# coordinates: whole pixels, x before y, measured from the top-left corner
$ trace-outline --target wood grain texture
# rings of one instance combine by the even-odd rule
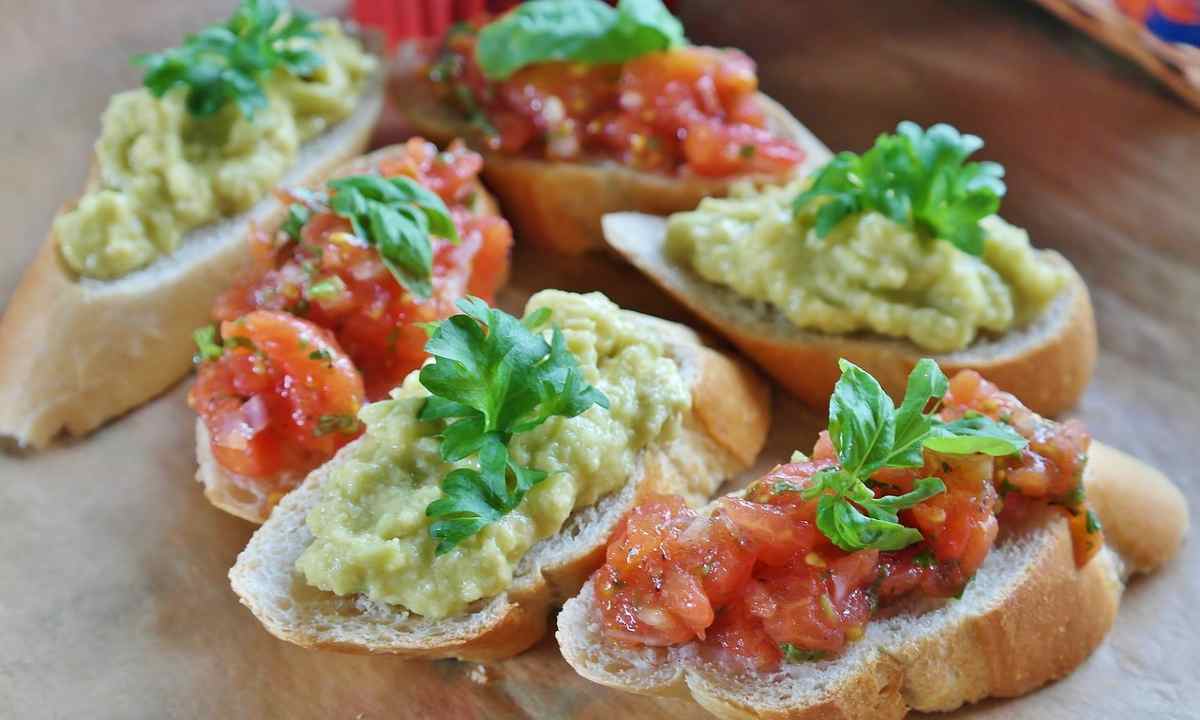
[[[678,5],[694,41],[745,47],[759,62],[763,86],[834,149],[862,149],[901,119],[951,122],[988,139],[984,154],[1007,165],[1010,191],[1003,214],[1075,262],[1092,288],[1103,346],[1095,379],[1078,411],[1099,438],[1158,465],[1190,494],[1200,490],[1196,430],[1200,423],[1200,201],[1200,118],[1140,73],[1031,5],[1002,0],[824,0],[686,0]],[[192,422],[182,387],[81,442],[60,445],[43,454],[0,459],[0,717],[188,718],[201,717],[704,718],[690,704],[633,697],[591,685],[568,670],[550,638],[522,657],[489,668],[485,685],[473,681],[477,666],[452,662],[427,663],[307,652],[272,639],[237,603],[224,576],[252,528],[208,506],[193,479]],[[59,202],[78,191],[104,99],[136,80],[124,59],[133,52],[161,47],[200,21],[226,13],[230,0],[171,3],[14,0],[6,4],[0,31],[0,153],[0,210],[8,221],[5,260],[0,265],[0,301],[6,302]],[[1110,639],[1075,674],[1022,700],[986,703],[954,714],[961,718],[1189,717],[1200,694],[1194,601],[1200,594],[1200,553],[1194,540],[1163,572],[1131,586]],[[557,263],[518,250],[513,286],[503,298],[511,310],[538,286],[605,290],[622,305],[686,320],[684,313],[630,269],[604,257]],[[812,443],[818,419],[777,396],[775,424],[760,467]]]

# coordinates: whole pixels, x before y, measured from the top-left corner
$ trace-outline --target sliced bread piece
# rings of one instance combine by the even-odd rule
[[[731,184],[741,179],[771,184],[786,181],[788,177],[768,176],[713,178],[639,171],[613,161],[567,162],[512,155],[475,148],[485,155],[484,180],[496,195],[522,241],[533,243],[545,250],[572,255],[605,248],[600,221],[604,214],[622,211],[636,211],[662,215],[695,208],[703,197],[728,195]],[[473,135],[471,126],[457,113],[435,98],[431,84],[416,74],[419,69],[408,66],[395,76],[391,90],[415,130],[440,143]],[[792,171],[795,176],[804,176],[830,159],[831,151],[781,105],[762,93],[758,95],[770,130],[798,145],[805,155],[801,163]]]
[[[944,711],[990,696],[1007,697],[1023,694],[1072,671],[1100,644],[1115,619],[1124,582],[1131,573],[1153,571],[1178,549],[1189,522],[1183,495],[1162,474],[1113,449],[1094,442],[1085,476],[1088,494],[1103,523],[1108,545],[1083,568],[1076,568],[1067,524],[1060,514],[1050,511],[1003,535],[961,598],[924,613],[906,612],[869,622],[864,636],[836,659],[785,665],[773,673],[737,674],[704,661],[693,644],[666,649],[625,647],[605,640],[591,582],[577,597],[568,601],[559,615],[557,637],[565,659],[584,677],[612,687],[640,694],[689,697],[721,718],[885,720],[905,717],[909,710]]]
[[[27,447],[42,448],[61,431],[78,436],[158,395],[189,371],[193,349],[191,332],[208,321],[213,299],[226,288],[250,257],[246,237],[257,226],[276,226],[282,219],[286,208],[270,193],[246,212],[188,232],[177,251],[156,259],[150,266],[110,282],[75,276],[61,259],[57,238],[52,232],[26,271],[0,320],[0,436]],[[362,153],[383,108],[383,58],[350,117],[303,145],[295,165],[282,177],[281,186],[315,183],[341,163]],[[383,45],[376,35],[363,35],[374,53]],[[98,187],[98,173],[94,167],[85,192]]]
[[[353,451],[354,442],[309,476],[299,488],[285,496],[240,555],[230,573],[232,588],[271,634],[299,645],[362,653],[385,653],[436,658],[447,657],[484,661],[508,657],[530,647],[545,633],[549,607],[575,594],[591,572],[601,564],[608,539],[625,512],[650,493],[679,492],[698,505],[706,501],[724,480],[750,467],[763,445],[769,422],[769,393],[764,383],[747,367],[704,346],[692,330],[655,318],[637,316],[661,339],[692,390],[692,406],[674,440],[644,449],[625,487],[572,514],[558,535],[536,543],[517,566],[513,584],[505,593],[482,601],[467,615],[434,621],[360,596],[343,597],[310,587],[294,565],[312,539],[304,519],[319,500],[322,484],[333,468]]]
[[[812,408],[824,407],[840,374],[838,359],[846,358],[874,376],[888,393],[897,398],[903,395],[909,373],[919,359],[932,355],[909,341],[871,334],[831,335],[799,329],[771,305],[744,298],[731,289],[708,281],[668,256],[665,249],[666,219],[638,213],[615,213],[603,219],[605,239],[616,250],[682,304],[738,346],[788,390]],[[1052,417],[1075,405],[1091,377],[1097,353],[1096,327],[1088,290],[1076,270],[1060,255],[1049,250],[1049,260],[1063,267],[1069,277],[1065,287],[1036,321],[996,338],[980,338],[965,350],[932,356],[949,376],[964,368],[972,368],[1018,397],[1033,411]]]
[[[195,478],[203,485],[206,498],[220,509],[257,524],[263,523],[283,495],[282,489],[298,484],[303,478],[287,474],[265,480],[246,477],[229,471],[218,463],[211,450],[210,437],[202,419],[197,417],[195,433],[198,469]],[[404,153],[403,146],[388,146],[351,161],[329,174],[329,178],[353,174],[370,173],[385,159],[394,153]],[[478,215],[499,215],[495,199],[476,181],[473,191],[473,209]]]

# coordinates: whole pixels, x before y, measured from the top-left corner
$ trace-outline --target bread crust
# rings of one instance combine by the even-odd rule
[[[906,341],[869,334],[831,335],[799,330],[775,311],[758,308],[728,289],[709,282],[670,259],[665,252],[665,219],[623,212],[604,218],[606,239],[613,248],[686,307],[756,360],[777,382],[810,407],[824,407],[840,374],[838,359],[847,358],[875,376],[887,392],[897,399],[903,395],[909,373],[920,358],[933,356],[948,375],[970,367],[1017,396],[1035,412],[1053,417],[1076,405],[1092,375],[1097,352],[1096,327],[1089,293],[1079,274],[1067,260],[1054,251],[1043,251],[1047,259],[1067,271],[1067,286],[1040,317],[1024,329],[1011,332],[997,342],[982,339],[961,352],[933,355]]]
[[[831,158],[831,151],[781,105],[762,93],[758,96],[770,129],[797,144],[805,154],[799,166],[785,175],[718,178],[637,171],[614,161],[568,162],[516,156],[476,147],[485,157],[484,180],[496,195],[521,239],[547,251],[573,255],[605,249],[600,220],[605,213],[632,211],[661,215],[692,209],[705,197],[727,195],[732,184],[742,179],[764,184],[784,182],[791,177],[805,175]],[[455,113],[443,106],[434,95],[430,83],[418,75],[419,68],[406,68],[396,76],[391,92],[401,99],[405,114],[417,131],[441,142],[471,135],[469,126]]]
[[[276,477],[266,483],[232,473],[218,463],[211,450],[209,435],[202,419],[197,418],[195,431],[197,460],[196,478],[204,487],[205,497],[216,507],[255,524],[263,524],[282,496],[281,492],[263,489],[264,484],[270,487],[285,487],[287,477]],[[392,155],[406,152],[401,144],[378,149],[369,154],[349,161],[327,175],[328,178],[376,171],[380,163]],[[481,215],[499,216],[499,210],[493,197],[476,181],[473,187],[475,212]],[[292,477],[295,482],[304,479]],[[323,179],[314,186],[324,183]]]
[[[57,239],[52,230],[19,283],[0,322],[0,437],[11,438],[21,447],[43,448],[61,431],[78,436],[162,393],[187,372],[191,365],[192,330],[208,321],[212,302],[249,259],[245,236],[256,226],[278,224],[286,209],[270,194],[244,214],[189,232],[178,250],[153,262],[149,267],[111,282],[77,278],[60,259]],[[381,57],[379,70],[369,83],[353,115],[305,145],[297,164],[280,184],[310,183],[364,150],[383,105],[383,61]],[[363,36],[373,53],[381,45],[374,34]],[[99,181],[94,164],[86,188],[93,189]],[[74,205],[68,202],[58,214]]]
[[[1147,572],[1167,561],[1179,547],[1188,525],[1184,496],[1160,473],[1107,446],[1095,443],[1085,476],[1088,493],[1106,529],[1108,545],[1084,567],[1076,569],[1069,532],[1062,516],[1050,509],[1023,527],[1007,530],[963,598],[924,615],[871,621],[864,639],[851,646],[843,657],[822,665],[843,666],[833,673],[797,666],[769,677],[729,675],[677,649],[646,667],[635,667],[636,657],[611,647],[600,634],[595,598],[589,583],[579,596],[567,602],[559,616],[557,636],[565,658],[583,676],[603,684],[642,694],[690,697],[721,718],[821,719],[902,719],[910,710],[945,711],[985,698],[1018,696],[1071,672],[1101,643],[1116,617],[1124,581],[1131,572]],[[806,673],[819,679],[805,683]],[[1136,515],[1147,512],[1153,521]]]
[[[432,622],[356,597],[341,597],[309,587],[294,569],[295,560],[311,540],[304,520],[308,510],[319,498],[320,486],[342,454],[312,473],[298,489],[285,496],[240,555],[230,574],[231,585],[241,600],[273,635],[302,646],[358,653],[385,653],[411,657],[446,658],[486,661],[508,657],[530,647],[545,633],[549,608],[576,593],[589,575],[602,563],[609,536],[626,511],[651,493],[681,493],[697,504],[706,501],[725,479],[746,469],[765,442],[770,410],[769,395],[763,380],[733,359],[701,345],[698,336],[688,328],[650,317],[692,389],[693,411],[686,415],[675,439],[643,449],[633,476],[623,489],[605,497],[595,506],[576,511],[558,536],[537,543],[518,564],[513,585],[504,594],[484,601],[471,614]],[[710,416],[717,411],[731,412],[745,420],[744,426],[714,422]]]

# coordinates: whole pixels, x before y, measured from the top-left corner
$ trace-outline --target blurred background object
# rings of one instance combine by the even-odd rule
[[[1200,0],[1034,0],[1039,4],[1106,45],[1136,62],[1196,108],[1200,110]]]

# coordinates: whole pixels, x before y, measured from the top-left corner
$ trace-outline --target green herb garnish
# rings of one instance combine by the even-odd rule
[[[418,298],[427,299],[432,295],[432,248],[429,235],[436,235],[455,243],[460,239],[448,208],[440,197],[410,178],[402,176],[387,178],[371,175],[355,175],[330,181],[329,186],[334,192],[330,205],[333,212],[350,221],[357,236],[377,249],[384,264],[400,284]]]
[[[197,348],[197,352],[193,358],[193,362],[198,365],[206,361],[218,359],[223,355],[223,348],[219,341],[218,329],[216,325],[209,325],[196,329],[193,333],[193,339]]]
[[[1086,520],[1085,524],[1086,530],[1090,535],[1098,532],[1102,529],[1099,519],[1091,509],[1086,510]]]
[[[352,434],[358,431],[359,426],[359,422],[356,416],[351,414],[331,414],[320,416],[317,424],[314,429],[313,434],[318,437],[333,433]]]
[[[816,173],[811,187],[796,197],[793,207],[798,214],[809,212],[813,200],[823,200],[816,208],[815,231],[819,237],[824,237],[845,218],[864,211],[876,211],[904,226],[929,237],[947,240],[962,251],[977,256],[983,253],[984,235],[979,221],[997,212],[1006,190],[1003,167],[993,162],[965,162],[966,158],[983,146],[983,141],[975,135],[964,135],[949,125],[937,124],[926,130],[911,122],[901,122],[895,135],[881,134],[871,149],[861,155],[843,151]]]
[[[899,524],[898,513],[946,490],[943,482],[935,476],[917,479],[912,490],[902,495],[876,497],[866,483],[872,473],[881,468],[911,468],[923,466],[923,448],[951,454],[987,453],[994,455],[1014,454],[1024,448],[1028,442],[1008,427],[982,416],[946,423],[937,418],[937,407],[948,389],[948,380],[932,359],[921,359],[910,374],[904,398],[898,410],[874,378],[857,366],[843,359],[839,363],[842,373],[830,401],[829,433],[842,467],[819,471],[802,493],[807,500],[818,498],[817,524],[819,530],[844,551],[867,549],[898,550],[922,539],[919,530]]]
[[[232,15],[225,23],[213,25],[187,37],[181,47],[136,56],[132,62],[145,68],[143,83],[156,97],[161,97],[177,84],[187,86],[186,107],[191,114],[201,117],[214,114],[232,100],[247,118],[268,104],[261,83],[263,76],[278,66],[299,77],[311,75],[324,62],[320,55],[293,42],[298,39],[315,39],[321,34],[311,26],[315,16],[290,8],[286,0],[243,0]]]
[[[786,661],[793,663],[800,663],[817,661],[825,659],[827,655],[826,651],[802,649],[792,643],[781,643],[779,647]]]
[[[477,456],[479,468],[461,467],[450,471],[441,482],[443,496],[426,507],[426,515],[434,519],[429,532],[438,542],[436,551],[439,556],[514,509],[530,489],[549,475],[544,470],[521,466],[510,458],[507,446],[513,436],[534,429],[553,416],[574,417],[594,405],[608,409],[608,398],[585,381],[576,359],[567,348],[562,332],[554,327],[549,344],[538,331],[549,319],[550,311],[544,308],[519,320],[490,306],[473,296],[456,303],[462,312],[439,324],[424,348],[435,360],[420,370],[419,381],[431,394],[419,412],[420,421],[451,420],[441,434],[440,455],[449,463]]]
[[[310,285],[307,292],[307,296],[311,299],[320,301],[335,298],[346,290],[346,285],[340,276],[332,275]]]
[[[294,203],[288,206],[287,216],[281,228],[286,235],[292,240],[297,241],[300,239],[300,233],[303,227],[311,218],[312,212],[307,206],[298,203]]]
[[[547,61],[574,61],[588,63],[621,63],[644,54],[678,47],[687,44],[681,24],[659,0],[620,0],[615,9],[600,0],[535,0],[524,3],[479,31],[475,57],[487,78],[503,80],[525,66]]]

